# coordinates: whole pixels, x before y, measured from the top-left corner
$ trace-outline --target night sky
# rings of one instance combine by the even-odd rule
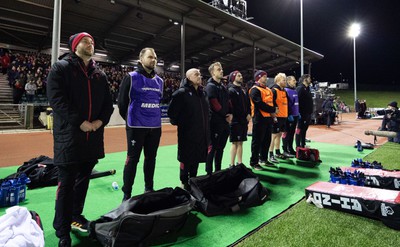
[[[323,60],[313,63],[311,72],[313,79],[319,81],[339,82],[343,79],[353,85],[353,39],[347,35],[350,24],[357,21],[361,26],[361,34],[356,38],[357,80],[357,85],[364,84],[379,84],[383,85],[395,84],[399,87],[400,81],[399,67],[400,61],[400,1],[392,0],[303,0],[304,47],[320,53],[325,56]],[[247,15],[254,18],[251,22],[294,42],[300,45],[300,0],[247,0]],[[284,71],[288,74],[300,76],[300,68],[294,71]],[[307,67],[303,70],[307,73]]]

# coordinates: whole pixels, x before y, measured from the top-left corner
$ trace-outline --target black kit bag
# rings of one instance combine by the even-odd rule
[[[53,186],[57,185],[58,179],[58,167],[54,165],[53,159],[46,156],[42,155],[25,162],[18,168],[16,173],[10,175],[6,178],[14,178],[18,177],[22,173],[26,174],[30,181],[27,185],[29,189],[32,189],[42,187]]]
[[[269,192],[259,181],[258,177],[245,166],[241,164],[216,172],[211,175],[200,176],[194,178],[190,178],[189,182],[191,194],[197,199],[196,209],[200,211],[207,216],[213,216],[237,211],[243,208],[247,208],[263,204],[267,199]]]
[[[195,200],[187,191],[178,187],[176,188],[166,188],[156,191],[150,192],[133,197],[123,203],[117,208],[104,215],[99,219],[90,223],[89,231],[91,237],[95,238],[104,246],[117,247],[146,245],[149,240],[154,240],[155,238],[174,231],[178,231],[185,223],[190,212],[194,206]]]

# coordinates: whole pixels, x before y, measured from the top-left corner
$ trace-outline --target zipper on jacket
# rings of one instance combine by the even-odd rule
[[[91,82],[89,77],[87,73],[86,67],[82,67],[81,63],[79,62],[80,67],[85,76],[86,76],[87,80],[88,90],[89,102],[89,106],[88,119],[87,121],[91,122],[92,105],[91,85]],[[89,131],[88,133],[87,131],[86,136],[87,142],[89,139]]]

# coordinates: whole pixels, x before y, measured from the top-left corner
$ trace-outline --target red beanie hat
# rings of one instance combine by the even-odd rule
[[[260,78],[264,76],[264,75],[267,76],[267,73],[266,72],[262,70],[259,70],[255,72],[254,77],[255,82],[257,82]]]
[[[240,71],[236,70],[234,71],[229,74],[229,79],[228,77],[229,82],[234,82],[236,77],[236,76],[239,72]]]
[[[82,32],[70,36],[69,41],[69,46],[72,52],[75,52],[76,48],[76,47],[82,39],[82,38],[86,37],[90,37],[94,43],[94,40],[92,36],[88,33],[84,32]]]

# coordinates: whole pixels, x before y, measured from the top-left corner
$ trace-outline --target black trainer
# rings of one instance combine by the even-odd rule
[[[280,163],[274,156],[270,156],[270,157],[268,161],[275,164],[279,164]]]
[[[256,165],[251,165],[251,167],[255,170],[260,171],[264,169],[258,164],[254,164]]]
[[[69,247],[73,246],[71,244],[71,239],[69,238],[61,238],[59,241],[59,242],[58,246],[61,247]]]
[[[296,155],[291,154],[288,152],[284,152],[283,155],[284,156],[287,158],[294,158],[295,156]]]
[[[82,232],[88,232],[89,222],[83,215],[79,215],[77,216],[73,216],[71,225],[71,229],[78,230]]]

